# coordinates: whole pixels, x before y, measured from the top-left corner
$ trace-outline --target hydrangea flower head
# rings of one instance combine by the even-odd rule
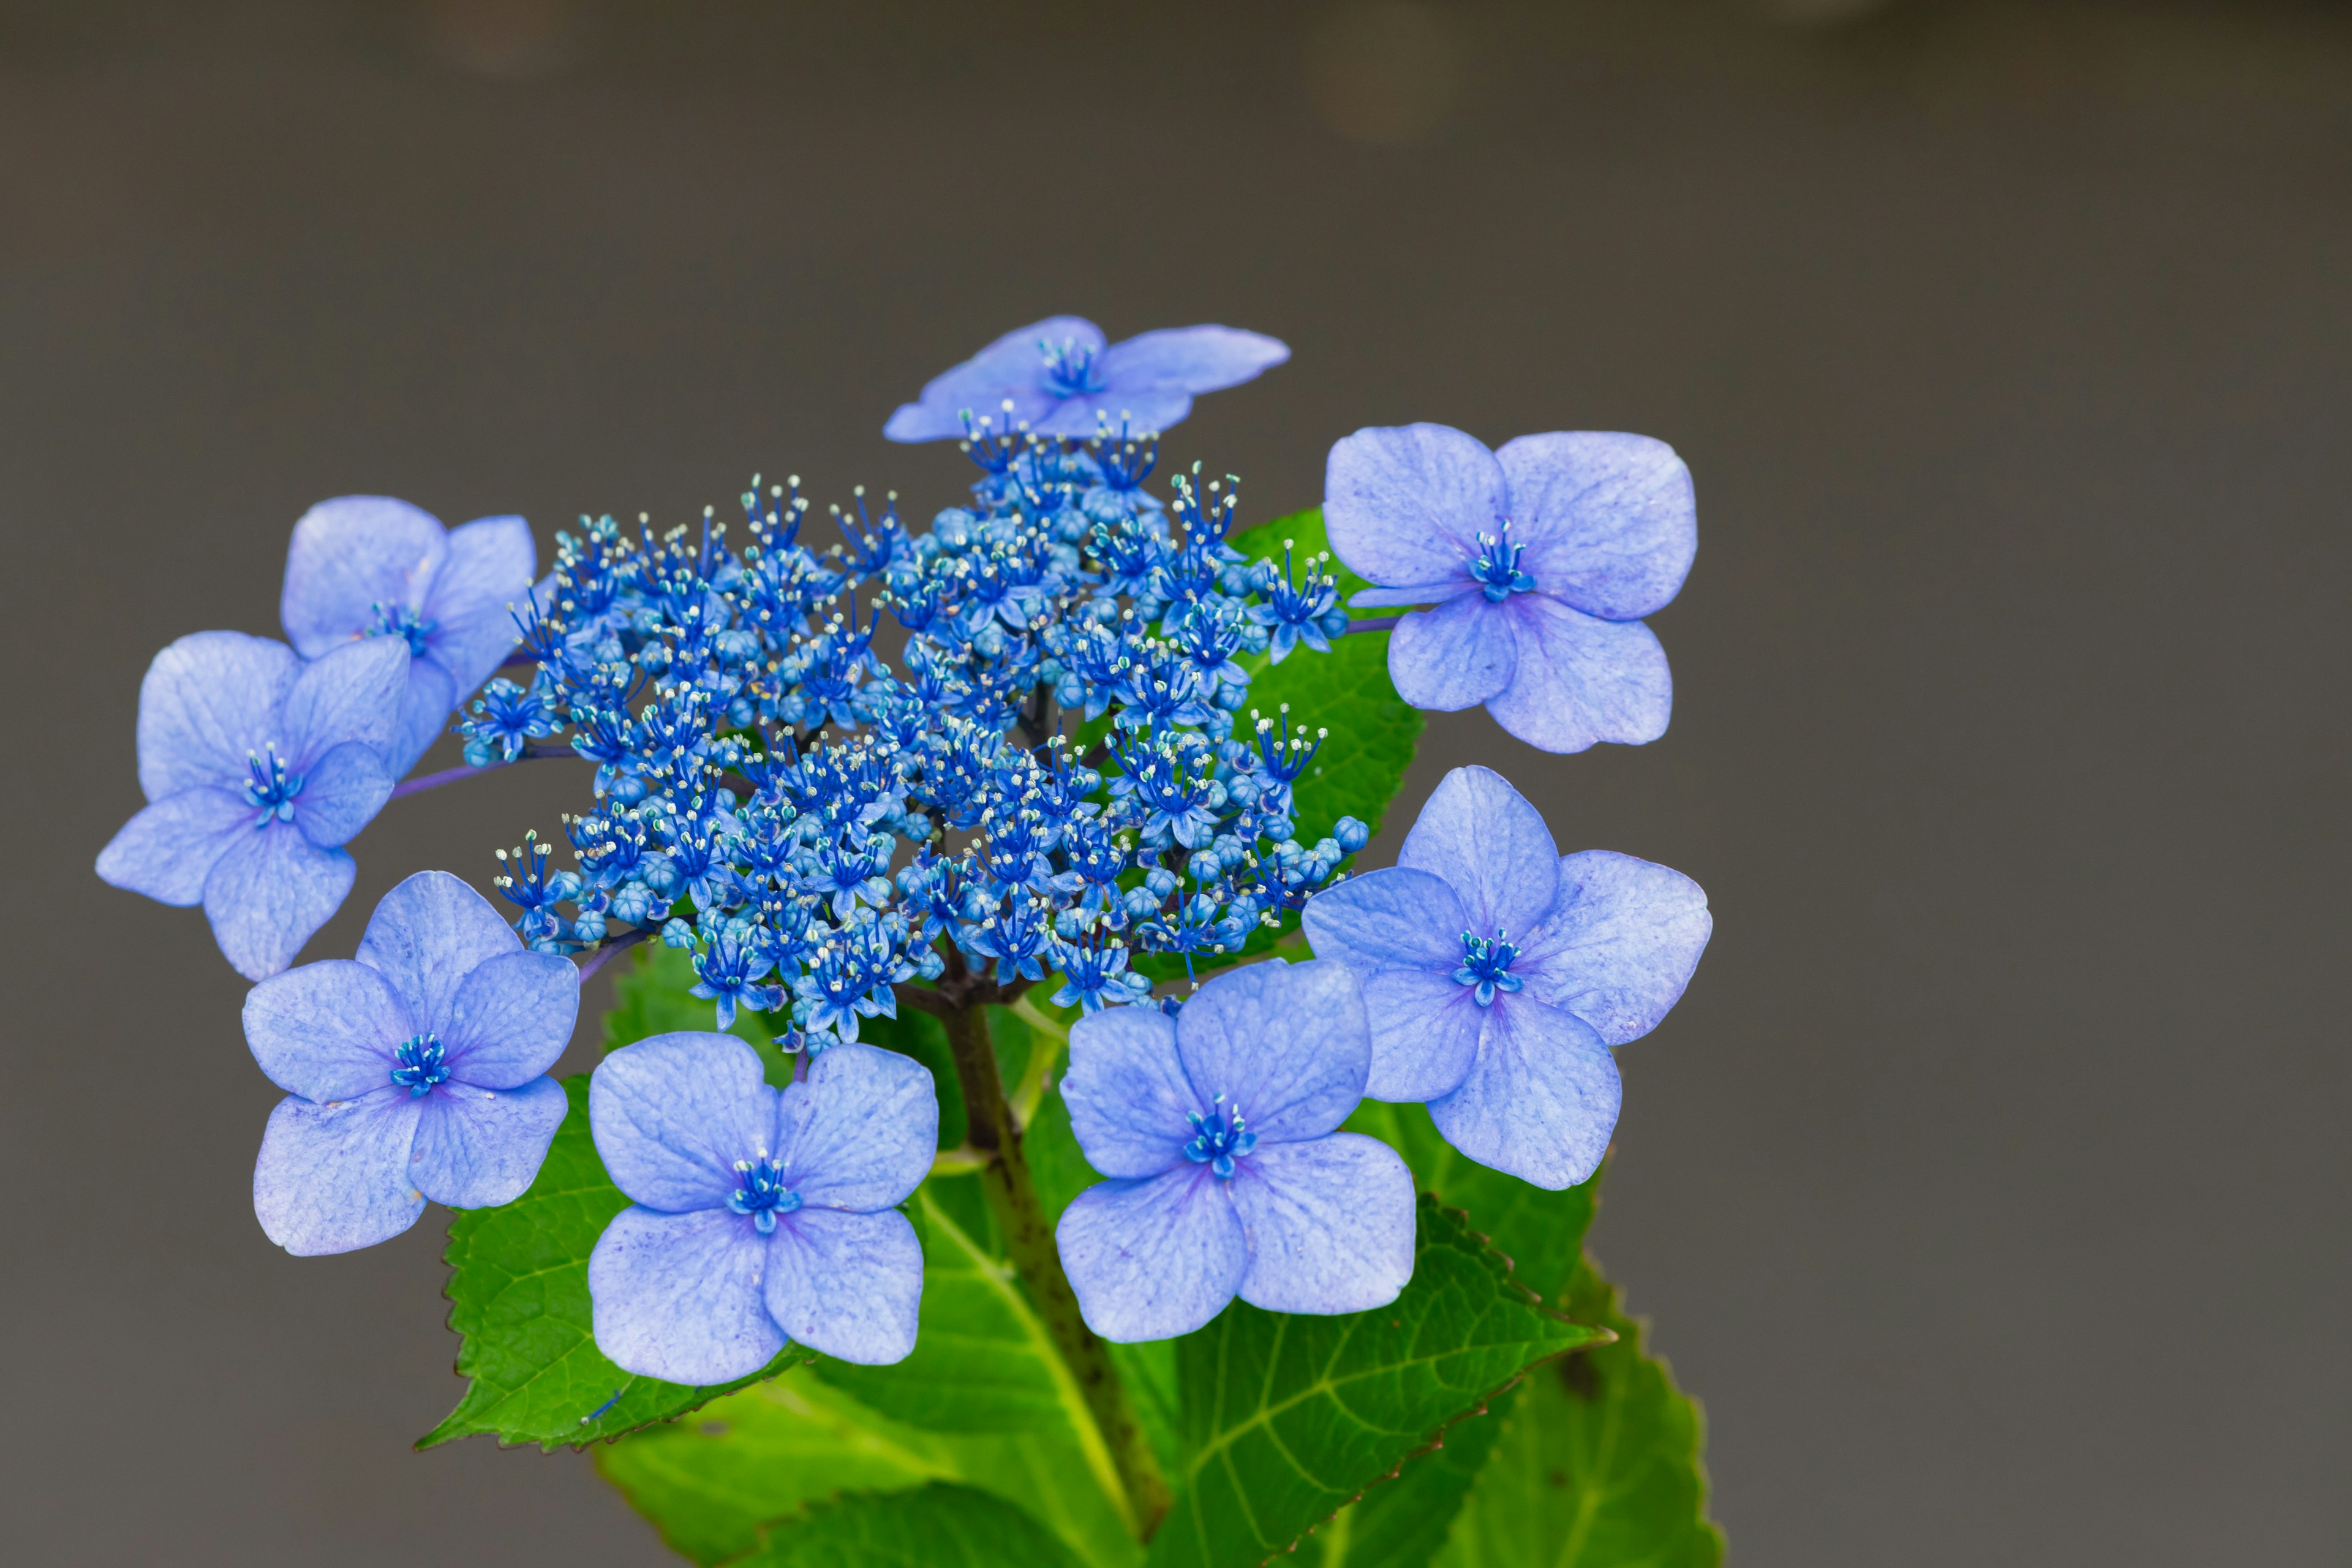
[[[1334,552],[1373,586],[1352,596],[1356,606],[1433,605],[1402,618],[1391,638],[1390,670],[1399,694],[1414,707],[1453,711],[1484,703],[1507,731],[1546,751],[1576,752],[1601,741],[1646,744],[1666,731],[1673,689],[1665,654],[1642,618],[1671,602],[1686,576],[1696,552],[1695,500],[1688,469],[1666,444],[1638,435],[1569,431],[1521,437],[1493,452],[1468,434],[1436,424],[1361,430],[1336,444],[1328,457],[1324,514]]]
[[[528,523],[516,515],[483,518],[451,530],[420,508],[386,497],[350,496],[321,502],[304,514],[294,529],[281,598],[281,618],[291,644],[306,658],[316,658],[356,638],[398,637],[414,654],[396,733],[387,752],[395,777],[409,771],[441,731],[446,719],[495,671],[520,639],[511,607],[530,601],[537,553]]]
[[[98,876],[111,884],[177,907],[203,904],[222,952],[240,973],[256,981],[282,971],[349,893],[356,869],[343,846],[384,805],[395,780],[383,757],[394,731],[410,656],[397,638],[345,647],[307,665],[283,643],[224,630],[184,637],[156,655],[142,686],[137,731],[140,783],[149,802],[97,857]]]
[[[842,1044],[809,1058],[806,1077],[780,1091],[766,1083],[757,1051],[734,1036],[684,1032],[655,1036],[611,1053],[595,1071],[590,1087],[591,1130],[608,1173],[634,1205],[614,1218],[595,1245],[588,1268],[597,1347],[625,1371],[690,1384],[713,1384],[754,1373],[793,1341],[845,1361],[880,1365],[903,1360],[915,1344],[923,1258],[912,1226],[896,1208],[928,1174],[936,1150],[938,1105],[929,1072],[909,1058],[866,1045]]]
[[[1053,317],[1007,333],[964,363],[929,382],[918,402],[900,405],[885,426],[887,439],[916,442],[967,437],[966,414],[980,416],[1002,434],[1024,425],[1041,436],[1085,438],[1104,428],[1164,432],[1188,416],[1194,395],[1240,384],[1289,358],[1288,346],[1263,334],[1216,325],[1158,330],[1110,345],[1098,326],[1080,317]]]
[[[1088,1325],[1106,1340],[1130,1342],[1185,1334],[1213,1321],[1235,1296],[1269,1310],[1325,1314],[1364,1310],[1393,1300],[1413,1270],[1414,1184],[1401,1157],[1379,1141],[1337,1130],[1361,1100],[1372,1055],[1363,994],[1353,974],[1339,963],[1270,961],[1234,969],[1206,983],[1172,1018],[1159,1010],[1123,1006],[1088,1015],[1072,1029],[1070,1067],[1061,1087],[1075,1133],[1091,1165],[1109,1178],[1073,1200],[1056,1227],[1061,1258]]]
[[[1340,962],[1360,976],[1372,1025],[1369,1096],[1393,1101],[1425,1100],[1439,1132],[1468,1157],[1547,1188],[1560,1189],[1589,1178],[1604,1153],[1621,1106],[1621,1081],[1610,1050],[1651,1031],[1683,994],[1712,930],[1703,890],[1680,872],[1628,856],[1598,850],[1560,857],[1538,812],[1499,775],[1475,765],[1448,773],[1409,833],[1396,864],[1317,892],[1304,907],[1304,928],[1318,957]]]
[[[491,1207],[516,1199],[532,1182],[568,1107],[564,1091],[547,1073],[564,1049],[577,1017],[580,972],[568,959],[528,951],[494,909],[467,883],[443,871],[422,871],[395,887],[378,905],[353,960],[314,963],[263,981],[249,993],[243,1014],[248,1046],[266,1074],[289,1093],[268,1120],[254,1180],[255,1211],[270,1240],[298,1255],[335,1254],[373,1245],[410,1228],[428,1199],[458,1208]]]

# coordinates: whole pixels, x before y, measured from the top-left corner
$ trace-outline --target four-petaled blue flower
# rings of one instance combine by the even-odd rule
[[[866,1045],[840,1044],[811,1059],[805,1079],[780,1091],[765,1083],[759,1053],[733,1036],[684,1032],[655,1036],[606,1056],[590,1083],[591,1130],[607,1172],[634,1205],[614,1218],[594,1247],[588,1271],[597,1348],[625,1371],[688,1384],[714,1384],[756,1373],[792,1341],[844,1361],[878,1365],[901,1361],[914,1348],[923,1261],[913,1226],[896,1208],[927,1175],[936,1152],[938,1106],[929,1072],[908,1058]]]
[[[1290,357],[1287,345],[1262,334],[1215,325],[1152,331],[1112,345],[1095,323],[1077,317],[1055,317],[1008,332],[963,363],[929,381],[918,402],[900,405],[885,426],[886,437],[907,443],[965,437],[966,413],[990,421],[1001,434],[1024,422],[1039,435],[1088,438],[1101,427],[1139,432],[1163,432],[1187,416],[1195,395],[1241,384]]]
[[[1072,1028],[1070,1067],[1061,1087],[1076,1135],[1092,1166],[1110,1178],[1071,1202],[1056,1227],[1061,1258],[1089,1327],[1108,1340],[1128,1342],[1179,1336],[1209,1323],[1235,1296],[1269,1310],[1324,1314],[1363,1310],[1392,1301],[1412,1273],[1416,1197],[1410,1172],[1393,1149],[1371,1138],[1336,1131],[1362,1098],[1373,1051],[1363,996],[1354,974],[1339,963],[1268,961],[1229,971],[1204,984],[1172,1019],[1160,1011],[1125,1006],[1088,1015]]]
[[[232,632],[205,632],[181,638],[155,656],[142,687],[137,731],[140,784],[150,803],[101,850],[95,868],[110,884],[180,907],[203,904],[222,952],[249,980],[282,971],[347,896],[356,873],[352,857],[341,848],[385,805],[395,780],[383,755],[394,734],[410,655],[397,638],[344,647],[306,666],[286,644]]]
[[[1666,444],[1636,435],[1570,431],[1521,437],[1493,453],[1473,437],[1440,425],[1364,429],[1337,443],[1328,457],[1324,515],[1335,554],[1375,587],[1355,594],[1353,605],[1434,605],[1403,616],[1392,634],[1388,664],[1398,693],[1416,708],[1453,711],[1483,703],[1508,732],[1546,751],[1577,752],[1601,741],[1643,744],[1664,734],[1671,713],[1672,680],[1664,650],[1642,619],[1671,602],[1688,573],[1696,549],[1695,501],[1688,469]]]
[[[1425,1100],[1439,1132],[1471,1159],[1553,1190],[1580,1183],[1598,1167],[1618,1115],[1622,1089],[1611,1049],[1650,1032],[1684,992],[1712,930],[1703,890],[1680,872],[1628,856],[1598,850],[1560,857],[1540,815],[1499,774],[1468,766],[1445,776],[1405,839],[1396,864],[1317,892],[1304,907],[1305,930],[1318,958],[1341,962],[1362,978],[1374,1046],[1367,1094],[1391,1101]]]
[[[423,510],[390,497],[350,496],[321,502],[304,514],[293,531],[281,599],[281,618],[290,642],[305,658],[316,658],[356,637],[394,637],[405,641],[413,655],[396,735],[386,752],[394,777],[406,773],[440,733],[448,716],[494,672],[520,640],[513,609],[531,601],[537,552],[530,528],[520,516],[488,517],[449,530]]]
[[[255,1212],[269,1239],[298,1256],[339,1253],[373,1245],[409,1229],[429,1199],[457,1208],[492,1207],[516,1199],[534,1179],[568,1107],[564,1091],[547,1073],[571,1038],[579,1004],[579,970],[567,959],[528,951],[488,901],[458,878],[425,870],[399,884],[378,904],[353,960],[317,962],[263,981],[249,993],[243,1013],[247,1042],[259,1066],[289,1096],[270,1115],[254,1176]]]

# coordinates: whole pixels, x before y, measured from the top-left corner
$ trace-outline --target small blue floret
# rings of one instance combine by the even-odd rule
[[[1196,1134],[1184,1147],[1184,1152],[1192,1162],[1209,1163],[1215,1177],[1230,1181],[1235,1173],[1235,1159],[1249,1154],[1258,1142],[1256,1136],[1245,1131],[1245,1119],[1238,1107],[1226,1108],[1223,1095],[1219,1094],[1208,1113],[1187,1113],[1187,1120]]]
[[[407,1089],[412,1098],[423,1096],[450,1077],[444,1045],[436,1034],[427,1033],[413,1037],[395,1048],[394,1064],[388,1076],[393,1083]]]
[[[739,1160],[733,1167],[745,1180],[726,1200],[726,1206],[737,1215],[751,1218],[756,1228],[762,1236],[773,1232],[780,1215],[793,1214],[803,1205],[799,1194],[784,1187],[782,1166],[763,1157],[758,1160]]]
[[[1475,1000],[1480,1007],[1491,1006],[1497,993],[1515,993],[1522,989],[1523,979],[1507,972],[1513,961],[1519,956],[1521,949],[1508,942],[1499,930],[1493,938],[1477,937],[1465,931],[1462,935],[1464,961],[1453,976],[1460,984],[1475,987]]]

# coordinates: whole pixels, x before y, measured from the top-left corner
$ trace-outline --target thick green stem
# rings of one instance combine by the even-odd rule
[[[986,1161],[979,1174],[1013,1267],[1083,1395],[1121,1479],[1140,1537],[1149,1541],[1171,1506],[1171,1493],[1110,1361],[1107,1345],[1087,1328],[1059,1259],[1056,1244],[1022,1150],[1020,1129],[1011,1113],[994,1057],[982,1005],[971,1004],[944,1011],[943,1016],[965,1102],[969,1147]]]

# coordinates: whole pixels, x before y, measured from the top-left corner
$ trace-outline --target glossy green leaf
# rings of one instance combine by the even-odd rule
[[[1439,1447],[1409,1460],[1399,1476],[1377,1485],[1314,1531],[1297,1550],[1304,1568],[1424,1568],[1442,1546],[1502,1430],[1492,1411],[1462,1420],[1444,1431]],[[1491,1409],[1507,1408],[1517,1393],[1512,1389],[1491,1402]]]
[[[730,1568],[1080,1568],[1079,1559],[1022,1509],[987,1491],[934,1481],[912,1492],[857,1494],[811,1506],[803,1517],[764,1531],[761,1546],[731,1563]]]

